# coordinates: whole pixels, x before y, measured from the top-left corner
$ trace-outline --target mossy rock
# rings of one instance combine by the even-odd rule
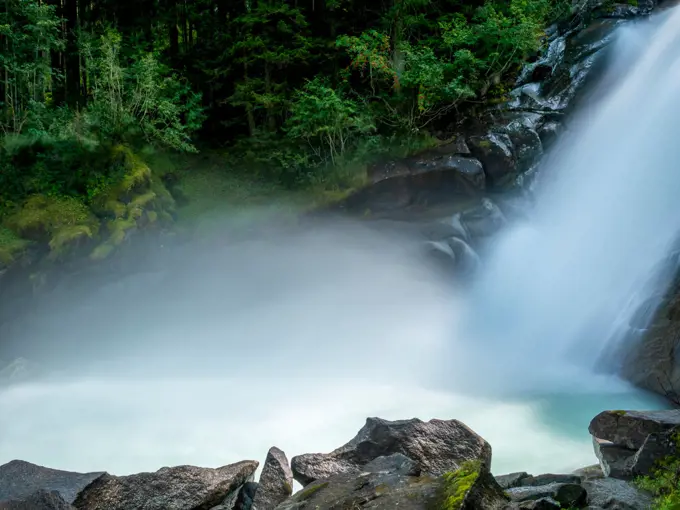
[[[11,230],[4,227],[0,227],[0,267],[7,266],[13,263],[23,255],[31,244],[31,242],[18,236]]]
[[[21,207],[7,218],[6,225],[22,238],[45,244],[49,247],[51,257],[64,255],[72,246],[80,244],[83,240],[90,239],[97,235],[101,224],[84,203],[75,198],[69,197],[55,197],[40,195],[35,195],[28,198]]]
[[[470,461],[465,463],[457,471],[445,473],[442,477],[442,483],[438,500],[435,505],[437,510],[461,510],[468,495],[480,476],[481,463],[477,461]]]
[[[120,182],[110,187],[107,192],[95,201],[95,210],[103,217],[106,235],[103,240],[90,254],[90,259],[99,260],[107,258],[127,239],[130,233],[136,229],[153,225],[168,225],[173,223],[173,215],[175,211],[175,201],[160,179],[155,176],[147,164],[127,147],[119,146],[114,149],[114,158],[117,164],[124,166],[125,172]]]

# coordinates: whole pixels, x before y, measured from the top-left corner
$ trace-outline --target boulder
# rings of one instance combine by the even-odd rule
[[[580,485],[576,483],[551,483],[546,485],[517,487],[507,489],[506,492],[513,501],[518,502],[535,501],[545,499],[549,499],[558,503],[564,508],[579,507],[585,503],[587,498],[586,490]]]
[[[505,475],[500,475],[495,477],[497,483],[504,489],[508,489],[521,486],[521,482],[524,478],[528,478],[530,475],[525,472],[518,472]]]
[[[470,510],[503,510],[509,502],[491,475],[480,472],[481,462],[464,463],[460,469],[438,477],[428,475],[412,476],[386,471],[352,474],[346,473],[333,476],[325,480],[319,480],[309,485],[278,507],[277,510],[329,509],[351,509],[358,508],[370,510],[428,510],[437,509]]]
[[[0,510],[73,510],[73,507],[67,502],[64,499],[58,491],[39,490],[33,494],[23,499],[0,502]]]
[[[605,411],[594,418],[590,423],[589,430],[594,439],[594,448],[605,476],[626,479],[649,474],[656,462],[668,456],[677,454],[676,433],[680,426],[680,410],[642,412],[632,411]]]
[[[226,500],[235,497],[239,490],[246,482],[250,481],[259,463],[255,461],[245,461],[215,469],[186,466],[163,468],[153,473],[144,473],[119,477],[106,474],[98,478],[83,490],[79,494],[73,504],[78,510],[128,510],[136,508],[147,510],[207,510],[220,505]]]
[[[15,460],[0,466],[0,502],[13,500],[20,501],[38,494],[46,494],[38,491],[44,491],[48,494],[56,490],[66,503],[72,503],[80,491],[105,473],[78,473],[52,469],[19,460]]]
[[[612,478],[601,479],[584,482],[583,486],[588,494],[587,504],[592,507],[596,507],[615,510],[637,510],[648,509],[652,507],[652,497],[644,492],[637,489],[629,483],[625,481]]]
[[[253,510],[274,510],[277,506],[288,498],[293,493],[293,475],[286,456],[284,452],[276,447],[272,447],[269,451],[260,477],[258,486],[253,499]]]
[[[508,134],[492,133],[480,136],[473,136],[468,139],[468,144],[472,153],[482,164],[488,180],[492,186],[501,186],[510,182],[516,177],[517,171],[517,166],[513,150],[513,144]]]
[[[488,198],[483,198],[479,206],[469,209],[461,213],[461,221],[472,240],[489,237],[495,234],[508,223],[501,209],[492,201]]]
[[[292,468],[295,479],[304,486],[318,480],[324,480],[340,474],[349,474],[356,475],[362,472],[366,465],[379,457],[400,453],[413,460],[424,474],[439,476],[444,473],[457,470],[465,461],[479,461],[483,473],[488,473],[491,461],[491,447],[486,441],[458,420],[432,420],[426,423],[418,419],[391,421],[376,418],[369,418],[356,437],[343,446],[328,454],[306,454],[292,458]]]

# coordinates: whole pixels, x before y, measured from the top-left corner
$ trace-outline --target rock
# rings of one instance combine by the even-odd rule
[[[518,121],[514,121],[507,126],[505,130],[509,137],[514,148],[514,154],[516,161],[514,170],[518,173],[529,169],[541,159],[544,153],[541,139],[536,130]]]
[[[253,510],[273,510],[281,503],[291,495],[293,491],[293,475],[285,453],[276,447],[272,447],[269,451],[259,480],[259,485],[256,491],[253,501]]]
[[[342,509],[391,510],[427,510],[438,509],[475,510],[500,510],[506,507],[508,502],[501,489],[490,474],[481,472],[481,463],[465,463],[461,469],[436,478],[430,475],[416,476],[408,476],[383,471],[357,474],[342,474],[333,476],[326,480],[319,480],[307,486],[277,508],[277,510]]]
[[[252,508],[254,498],[259,484],[255,482],[246,482],[239,492],[233,505],[225,504],[213,508],[210,510],[251,510]]]
[[[630,484],[624,481],[611,478],[598,479],[582,483],[588,495],[587,504],[593,507],[597,507],[615,510],[639,510],[652,508],[652,498],[647,494],[637,489]]]
[[[400,453],[396,453],[388,456],[382,456],[370,462],[363,467],[363,471],[371,473],[386,473],[397,474],[407,476],[420,476],[421,472],[420,468],[416,462]]]
[[[488,198],[483,198],[479,206],[472,208],[461,213],[461,221],[472,240],[482,238],[489,237],[495,234],[507,224],[507,220],[499,207]]]
[[[556,483],[567,484],[580,484],[582,479],[578,476],[573,474],[543,474],[543,475],[523,477],[519,486],[528,487],[537,487]]]
[[[80,493],[73,504],[79,510],[128,510],[136,508],[147,510],[206,510],[220,505],[225,499],[235,496],[243,484],[250,481],[259,463],[255,461],[245,461],[215,469],[186,466],[163,468],[153,473],[142,473],[128,476],[118,477],[106,474],[98,478]]]
[[[528,478],[530,475],[525,472],[518,472],[505,475],[500,475],[495,477],[497,482],[503,489],[507,489],[521,486],[521,482],[524,478]]]
[[[594,465],[589,466],[576,470],[573,474],[579,477],[583,481],[587,481],[591,480],[604,478],[605,476],[599,463]]]
[[[630,411],[606,411],[593,418],[588,429],[593,436],[593,445],[604,474],[615,478],[628,479],[650,473],[656,462],[670,455],[676,454],[677,445],[673,436],[680,427],[680,410],[642,412]]]
[[[587,494],[585,490],[581,485],[574,483],[551,483],[546,485],[526,486],[509,488],[506,492],[514,502],[534,501],[544,499],[549,499],[555,501],[564,508],[579,507],[583,505],[587,498]]]
[[[521,510],[562,510],[562,506],[556,501],[550,498],[544,498],[537,500],[533,501],[529,501],[521,503],[517,508]]]
[[[57,491],[66,503],[72,503],[79,492],[105,473],[77,473],[51,469],[22,461],[14,460],[0,467],[0,502],[12,500],[20,501],[32,496],[42,490],[48,492]]]
[[[295,479],[304,486],[318,480],[327,479],[338,474],[359,474],[366,464],[380,457],[400,453],[413,460],[424,474],[439,476],[446,472],[458,470],[465,461],[479,461],[483,472],[488,473],[491,460],[491,447],[487,442],[458,420],[433,420],[426,422],[417,419],[396,421],[389,421],[377,418],[369,418],[356,437],[345,445],[328,454],[307,454],[292,458],[292,468]]]
[[[67,502],[64,499],[58,491],[52,491],[40,490],[24,499],[0,502],[0,510],[73,510],[73,507]]]
[[[472,153],[482,164],[488,180],[492,186],[500,186],[509,182],[516,176],[517,172],[516,161],[513,152],[513,146],[510,138],[507,134],[490,133],[482,136],[473,136],[468,139],[468,144]]]

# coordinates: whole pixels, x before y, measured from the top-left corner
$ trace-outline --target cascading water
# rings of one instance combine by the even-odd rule
[[[543,161],[532,220],[513,227],[501,236],[465,305],[467,311],[458,337],[477,346],[477,363],[471,361],[467,344],[464,362],[453,371],[480,391],[554,390],[595,384],[590,375],[597,360],[625,339],[628,323],[639,305],[670,281],[666,278],[648,282],[658,265],[669,253],[680,228],[680,144],[676,138],[680,128],[680,9],[656,17],[651,23],[622,27],[612,49],[610,71],[601,84],[609,90],[594,90],[599,102],[584,105],[550,155]],[[503,368],[479,371],[480,366],[497,366],[496,361],[485,362],[490,356],[502,360]]]

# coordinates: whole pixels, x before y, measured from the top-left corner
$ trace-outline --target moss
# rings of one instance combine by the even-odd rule
[[[490,141],[486,140],[482,140],[478,142],[478,145],[480,148],[487,149],[491,148],[492,145]]]
[[[151,211],[146,211],[146,217],[149,223],[152,224],[157,222],[158,218],[158,214],[156,211],[150,210]]]
[[[469,461],[462,464],[457,471],[445,473],[442,477],[442,484],[438,496],[435,500],[435,506],[432,510],[461,510],[469,492],[479,477],[481,465],[480,461]]]
[[[619,416],[625,416],[627,413],[627,411],[621,410],[612,410],[614,411],[610,411],[610,413]]]
[[[115,246],[112,243],[107,241],[99,245],[91,252],[89,256],[91,260],[103,260],[107,258],[115,250]]]
[[[60,228],[53,236],[49,242],[49,246],[52,254],[56,256],[62,255],[68,247],[78,242],[84,238],[92,239],[93,235],[92,229],[89,226],[80,224]]]
[[[296,497],[297,501],[304,501],[309,499],[315,494],[319,491],[327,487],[329,484],[328,482],[324,482],[319,484],[312,486],[300,492],[299,496]]]
[[[47,244],[50,250],[50,257],[57,257],[63,255],[70,246],[77,244],[84,238],[91,238],[98,233],[100,225],[97,219],[83,202],[71,197],[55,197],[39,195],[35,195],[28,198],[24,204],[7,219],[7,225],[21,236],[31,240]]]
[[[14,262],[17,258],[21,256],[30,245],[30,241],[23,239],[15,234],[12,230],[4,227],[0,227],[0,264],[4,265],[8,265]]]
[[[69,197],[50,197],[42,195],[35,195],[28,198],[21,207],[7,219],[7,225],[20,235],[37,240],[42,240],[46,235],[50,236],[63,227],[78,225],[88,225],[93,230],[98,223],[86,205],[77,199]]]
[[[130,191],[140,186],[148,183],[151,177],[151,169],[137,156],[127,147],[118,144],[113,150],[113,155],[114,159],[120,159],[125,168],[125,173],[118,186],[116,186],[118,191]]]

